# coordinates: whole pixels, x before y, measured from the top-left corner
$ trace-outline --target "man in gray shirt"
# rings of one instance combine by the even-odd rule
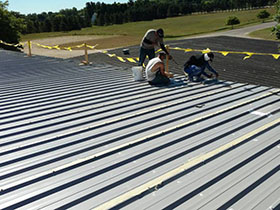
[[[150,60],[155,57],[155,46],[157,46],[161,48],[169,57],[171,60],[172,58],[167,51],[164,45],[163,41],[164,33],[163,29],[159,28],[161,29],[154,30],[156,29],[151,29],[147,31],[142,40],[140,46],[139,65],[140,66],[142,66],[145,60],[146,56],[148,56]]]

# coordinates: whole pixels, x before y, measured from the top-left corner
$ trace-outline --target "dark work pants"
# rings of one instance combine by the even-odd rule
[[[160,70],[156,73],[156,77],[151,81],[149,81],[149,84],[152,85],[160,86],[167,85],[170,83],[170,79],[167,77],[161,74]]]
[[[153,49],[145,49],[141,47],[140,48],[139,62],[138,65],[141,66],[142,66],[145,60],[146,56],[150,57],[149,58],[149,60],[153,59],[155,56],[155,50]]]

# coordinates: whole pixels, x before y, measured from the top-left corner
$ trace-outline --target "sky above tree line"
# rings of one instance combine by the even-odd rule
[[[62,9],[71,8],[75,7],[79,10],[85,7],[86,3],[91,1],[96,3],[99,1],[92,0],[41,0],[9,0],[9,5],[8,10],[10,11],[14,11],[19,12],[22,14],[38,13],[37,14],[44,12],[57,12]],[[127,0],[98,0],[100,1],[98,2],[103,2],[107,4],[110,4],[115,2],[126,3],[129,1]]]

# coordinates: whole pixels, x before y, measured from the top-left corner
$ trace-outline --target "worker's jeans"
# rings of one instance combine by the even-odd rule
[[[188,75],[190,81],[194,81],[194,76],[196,76],[199,81],[200,78],[202,73],[204,72],[205,68],[203,68],[193,65],[190,66],[185,68],[184,70]]]
[[[150,86],[151,85],[160,86],[168,85],[170,83],[170,79],[167,77],[161,74],[160,69],[156,74],[155,78],[151,81],[149,81]]]
[[[150,57],[149,58],[149,60],[153,59],[155,56],[155,50],[153,49],[145,49],[141,47],[140,48],[139,62],[138,65],[141,66],[142,66],[145,60],[146,56]]]

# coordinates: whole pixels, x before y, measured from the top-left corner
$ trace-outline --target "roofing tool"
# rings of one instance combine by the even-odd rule
[[[172,58],[173,62],[177,65],[179,65],[175,60],[172,56]]]
[[[166,60],[166,64],[165,73],[169,78],[173,78],[175,76],[171,73],[169,73],[169,56],[167,56]],[[166,49],[169,54],[169,45],[168,46],[167,44]]]

